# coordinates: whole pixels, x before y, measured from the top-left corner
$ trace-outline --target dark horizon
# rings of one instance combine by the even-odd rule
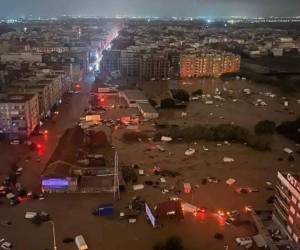
[[[18,0],[2,0],[0,12],[0,16],[7,17],[16,17],[27,16],[44,17],[68,15],[77,16],[88,16],[111,17],[122,16],[135,17],[145,17],[149,16],[158,17],[214,17],[212,18],[221,17],[239,16],[252,17],[268,17],[272,16],[285,17],[293,17],[300,16],[300,0],[289,0],[288,2],[280,0],[254,0],[250,1],[246,0],[190,0],[183,1],[177,0],[116,0],[112,1],[106,0],[88,0],[84,1],[76,0],[46,0],[42,1],[34,0],[28,0],[24,1]]]

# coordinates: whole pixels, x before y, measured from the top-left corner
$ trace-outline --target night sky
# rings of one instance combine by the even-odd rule
[[[126,15],[131,16],[153,16],[168,17],[175,16],[179,17],[190,16],[209,16],[213,17],[222,16],[287,16],[300,16],[300,0],[0,0],[0,16],[20,16],[24,15],[47,16],[54,16],[66,14],[71,15],[104,16]]]

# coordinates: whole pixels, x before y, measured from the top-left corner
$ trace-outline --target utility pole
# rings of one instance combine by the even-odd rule
[[[115,153],[115,158],[114,175],[114,185],[113,189],[114,195],[114,201],[116,197],[116,193],[117,191],[118,199],[120,199],[120,197],[119,182],[119,178],[118,161],[118,154],[116,150]]]
[[[54,221],[50,220],[51,221],[47,221],[52,225],[52,229],[53,241],[53,250],[57,250],[56,241],[55,230],[55,226]]]

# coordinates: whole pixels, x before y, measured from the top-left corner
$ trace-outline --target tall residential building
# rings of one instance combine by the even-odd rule
[[[147,80],[155,79],[156,80],[160,79],[167,78],[170,76],[170,62],[168,58],[167,54],[145,54],[141,56],[140,67],[140,77]]]
[[[237,72],[240,70],[240,63],[241,59],[239,55],[235,55],[230,53],[206,52],[201,53],[182,54],[180,60],[180,78],[205,77],[218,77],[224,73]]]
[[[103,57],[100,63],[100,67],[101,71],[110,71],[108,72],[114,71],[118,71],[121,69],[120,62],[120,51],[118,50],[107,50],[103,51]]]
[[[0,133],[10,138],[27,138],[31,134],[38,124],[39,120],[38,98],[37,95],[31,94],[5,94],[0,96]]]
[[[121,71],[122,75],[131,77],[135,77],[139,76],[140,72],[140,53],[135,51],[123,50],[121,52],[120,64],[121,62]]]
[[[273,220],[281,226],[281,227],[296,244],[300,249],[300,174],[278,172],[277,177],[278,181],[277,181],[275,198],[274,207]]]

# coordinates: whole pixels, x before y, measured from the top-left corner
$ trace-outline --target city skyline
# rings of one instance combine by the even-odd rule
[[[240,0],[241,1],[233,0],[215,0],[211,1],[205,0],[189,0],[185,1],[173,0],[157,0],[153,1],[141,0],[117,0],[112,2],[107,0],[88,0],[83,2],[78,0],[73,0],[71,4],[68,0],[39,1],[35,0],[28,0],[25,2],[18,0],[12,0],[10,1],[4,0],[1,5],[0,16],[6,17],[11,16],[17,17],[30,15],[43,17],[48,16],[72,15],[77,16],[101,16],[105,17],[126,16],[132,17],[135,16],[144,17],[148,16],[165,17],[190,17],[205,16],[214,17],[237,16],[257,17],[278,16],[299,16],[300,2],[296,0],[289,0],[289,4],[283,1],[275,0],[254,1]]]

